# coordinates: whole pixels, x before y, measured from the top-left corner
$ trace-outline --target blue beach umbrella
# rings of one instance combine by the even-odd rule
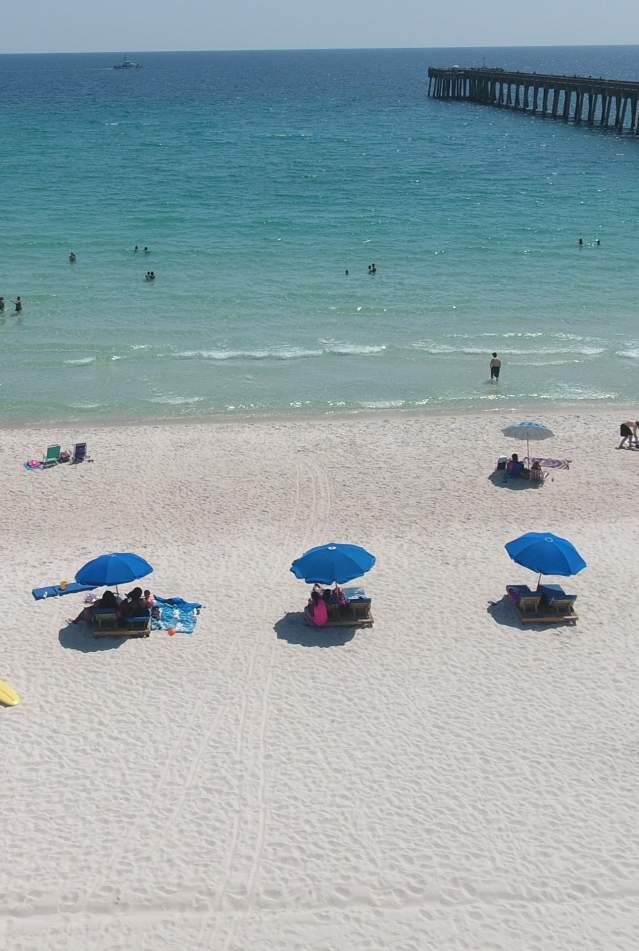
[[[530,458],[530,441],[540,441],[554,436],[553,431],[546,426],[540,423],[532,421],[523,421],[518,423],[509,425],[502,430],[503,434],[511,438],[526,440],[527,448],[527,457]]]
[[[568,576],[575,575],[588,565],[570,542],[565,539],[548,532],[529,532],[505,545],[506,550],[513,561],[542,575],[551,575]]]
[[[355,545],[332,543],[310,549],[292,563],[290,571],[299,579],[311,583],[329,584],[334,583],[344,583],[360,577],[372,568],[376,560],[373,555],[361,547]]]
[[[97,586],[106,586],[122,584],[144,577],[153,571],[152,566],[141,557],[133,553],[123,552],[104,554],[87,563],[76,573],[75,578],[78,583]]]

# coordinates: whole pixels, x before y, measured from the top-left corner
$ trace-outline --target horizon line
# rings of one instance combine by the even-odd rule
[[[274,53],[297,52],[351,52],[374,51],[407,51],[509,49],[574,49],[597,48],[639,48],[639,43],[571,43],[561,44],[464,45],[423,46],[357,47],[348,46],[322,47],[271,47],[259,48],[245,47],[213,49],[209,48],[141,49],[134,50],[132,54],[179,53]],[[72,50],[20,50],[8,51],[0,50],[0,56],[43,55],[122,55],[122,50],[76,49]]]

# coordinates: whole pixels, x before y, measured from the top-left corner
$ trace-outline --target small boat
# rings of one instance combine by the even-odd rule
[[[128,59],[127,54],[123,54],[123,59],[122,63],[113,65],[113,69],[138,69],[142,68],[142,64],[132,61]]]

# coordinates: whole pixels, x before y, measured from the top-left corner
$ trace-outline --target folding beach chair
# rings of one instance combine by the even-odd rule
[[[61,450],[61,445],[48,446],[46,455],[43,461],[43,467],[49,467],[58,464]]]
[[[87,442],[82,442],[74,445],[73,454],[71,460],[72,464],[80,463],[86,460],[87,452]]]

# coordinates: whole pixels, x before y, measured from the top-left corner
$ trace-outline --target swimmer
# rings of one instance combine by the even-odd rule
[[[601,246],[601,242],[599,238],[597,238],[595,242],[596,247],[600,247]]]
[[[18,296],[14,303],[15,307],[15,312],[18,313],[22,312],[23,306],[23,304],[20,296]]]
[[[582,248],[584,245],[583,238],[580,237],[578,240],[578,244],[579,248]]]
[[[138,245],[135,245],[134,249],[133,250],[134,253],[137,253],[139,249]]]
[[[150,271],[147,271],[145,277],[145,281],[149,282],[155,280],[155,276],[154,272]]]
[[[345,276],[349,276],[349,271],[347,268],[345,271]]]
[[[75,253],[74,252],[70,252],[69,257],[69,263],[73,264],[74,263],[76,262],[77,258]]]
[[[150,252],[148,247],[146,245],[143,250],[144,255],[145,254],[149,254]]]
[[[0,296],[0,312],[4,312],[5,308],[5,301],[3,296]]]
[[[373,262],[370,267],[370,273],[372,274],[376,274],[377,268],[376,269],[376,264]]]

